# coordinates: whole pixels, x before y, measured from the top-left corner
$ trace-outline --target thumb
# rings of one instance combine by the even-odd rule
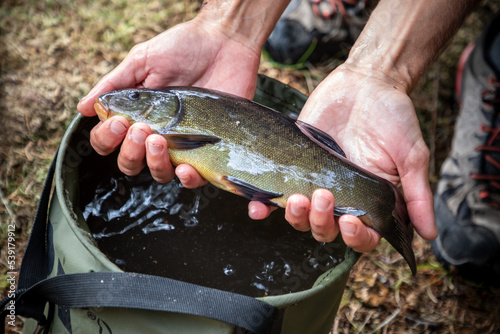
[[[400,170],[401,182],[410,218],[415,229],[420,236],[427,240],[434,240],[437,236],[437,229],[434,217],[433,198],[429,183],[428,174],[429,154],[426,146],[422,139],[419,145],[415,145],[415,149],[411,150],[402,164],[401,169],[398,165],[398,171]]]

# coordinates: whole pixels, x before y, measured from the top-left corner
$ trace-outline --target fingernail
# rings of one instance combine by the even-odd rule
[[[249,203],[248,212],[249,217],[253,219],[256,215],[257,212],[258,214],[258,210],[254,205],[250,205]]]
[[[306,210],[306,207],[301,205],[294,204],[290,205],[290,207],[291,213],[295,216],[300,216],[304,214]]]
[[[148,135],[147,133],[142,130],[138,128],[133,128],[131,134],[131,138],[135,143],[142,144],[144,143]]]
[[[182,167],[177,167],[176,172],[176,174],[178,178],[181,182],[183,184],[188,183],[191,179],[190,175],[183,170],[186,170]]]
[[[353,236],[356,234],[357,230],[357,226],[354,224],[347,222],[340,222],[340,227],[342,234],[346,235]]]
[[[180,175],[182,176],[177,175],[182,184],[184,184],[189,183],[189,182],[191,179],[192,178],[188,175]]]
[[[86,96],[81,99],[80,100],[78,103],[78,107],[79,106],[84,103],[85,103],[85,101],[89,98]]]
[[[113,120],[109,126],[109,127],[113,133],[119,135],[123,135],[126,131],[127,130],[126,126],[117,120]]]
[[[314,208],[318,211],[324,212],[326,211],[330,208],[331,204],[331,202],[327,199],[321,196],[322,195],[316,195],[313,202]]]
[[[161,154],[163,150],[163,146],[162,145],[158,145],[151,143],[148,144],[148,149],[151,154],[153,155],[157,155]]]

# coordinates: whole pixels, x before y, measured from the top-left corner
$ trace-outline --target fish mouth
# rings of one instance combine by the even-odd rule
[[[94,109],[97,115],[102,122],[106,121],[109,117],[110,116],[110,112],[106,105],[98,98],[97,98],[95,103],[94,105]]]

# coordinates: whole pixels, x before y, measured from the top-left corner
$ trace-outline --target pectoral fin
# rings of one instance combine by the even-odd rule
[[[334,139],[330,135],[323,131],[307,123],[300,121],[296,121],[296,125],[304,134],[310,138],[319,145],[324,148],[331,150],[345,158],[346,158],[346,155],[342,149]]]
[[[214,144],[218,143],[221,139],[215,136],[195,134],[164,134],[163,136],[167,139],[168,147],[174,149],[183,150],[187,150],[199,148],[204,146],[208,144]]]
[[[246,182],[240,180],[231,176],[223,176],[222,180],[229,183],[229,188],[237,194],[246,198],[253,201],[258,201],[270,205],[277,206],[277,204],[269,200],[283,196],[283,193],[276,193],[264,190]]]

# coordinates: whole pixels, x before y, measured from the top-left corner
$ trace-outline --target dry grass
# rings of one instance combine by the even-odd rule
[[[32,1],[28,0],[6,0],[0,6],[0,62],[1,66],[0,91],[0,195],[1,247],[6,245],[6,222],[16,222],[17,260],[19,266],[48,165],[69,122],[76,113],[76,104],[102,76],[116,66],[134,44],[149,39],[165,29],[194,16],[199,5],[197,1],[172,1],[104,0],[71,2],[59,0]],[[419,265],[419,274],[412,278],[402,259],[384,242],[373,252],[362,257],[351,275],[338,316],[332,331],[338,333],[500,333],[499,290],[474,285],[443,269],[432,257],[427,242],[417,238],[414,244]],[[470,17],[453,42],[428,73],[412,95],[426,140],[433,150],[430,178],[434,186],[440,165],[448,151],[457,111],[453,97],[453,82],[456,63],[463,47],[475,38],[486,21],[500,5],[486,2]],[[308,93],[337,65],[337,60],[304,69],[277,68],[264,60],[260,71]],[[0,289],[6,287],[6,251],[1,249]]]

